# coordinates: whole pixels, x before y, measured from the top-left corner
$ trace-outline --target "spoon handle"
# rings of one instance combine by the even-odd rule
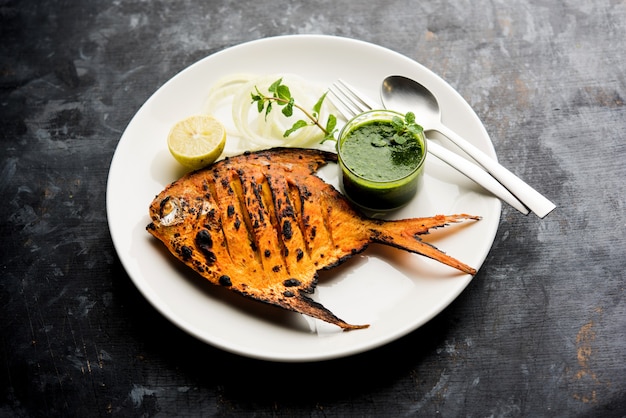
[[[557,206],[526,183],[491,157],[444,125],[438,125],[434,130],[438,131],[463,150],[505,187],[527,207],[534,213],[542,219]]]
[[[529,214],[529,209],[525,206],[507,189],[488,173],[480,167],[472,162],[449,150],[435,142],[429,140],[427,146],[427,152],[433,155],[457,170],[481,186],[525,215]]]

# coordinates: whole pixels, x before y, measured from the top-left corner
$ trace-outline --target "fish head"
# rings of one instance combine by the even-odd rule
[[[174,233],[183,226],[188,215],[186,210],[184,200],[180,197],[170,194],[163,193],[154,199],[149,209],[149,214],[152,222],[147,226],[148,231],[154,234],[158,233],[168,235]]]
[[[178,234],[185,234],[195,228],[199,222],[205,224],[212,223],[215,217],[215,203],[205,194],[196,193],[195,189],[184,188],[179,183],[168,188],[155,197],[150,206],[149,211],[151,222],[146,228],[154,235],[171,236]]]

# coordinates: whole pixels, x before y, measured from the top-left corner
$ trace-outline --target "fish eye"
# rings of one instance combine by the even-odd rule
[[[160,221],[161,225],[166,226],[173,225],[179,222],[180,214],[180,203],[178,199],[168,196],[162,200],[160,204]]]
[[[175,207],[170,196],[167,196],[161,201],[160,206],[160,213],[161,217],[164,217],[171,213],[175,208]]]

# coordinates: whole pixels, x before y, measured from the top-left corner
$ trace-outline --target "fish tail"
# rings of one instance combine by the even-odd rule
[[[455,215],[438,215],[426,218],[418,218],[389,221],[374,221],[371,230],[373,234],[372,241],[388,245],[422,255],[433,259],[471,275],[475,275],[477,271],[473,268],[446,254],[431,244],[422,241],[419,235],[427,234],[431,229],[443,227],[451,223],[456,223],[465,220],[480,220],[480,216],[475,216],[464,214],[459,214]]]

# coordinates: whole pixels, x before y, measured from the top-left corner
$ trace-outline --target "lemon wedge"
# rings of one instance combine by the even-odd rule
[[[226,139],[226,130],[222,123],[214,117],[209,115],[196,115],[185,118],[174,125],[169,133],[167,140],[169,150],[173,157],[181,164],[187,168],[195,170],[206,166],[216,161],[224,150]]]

